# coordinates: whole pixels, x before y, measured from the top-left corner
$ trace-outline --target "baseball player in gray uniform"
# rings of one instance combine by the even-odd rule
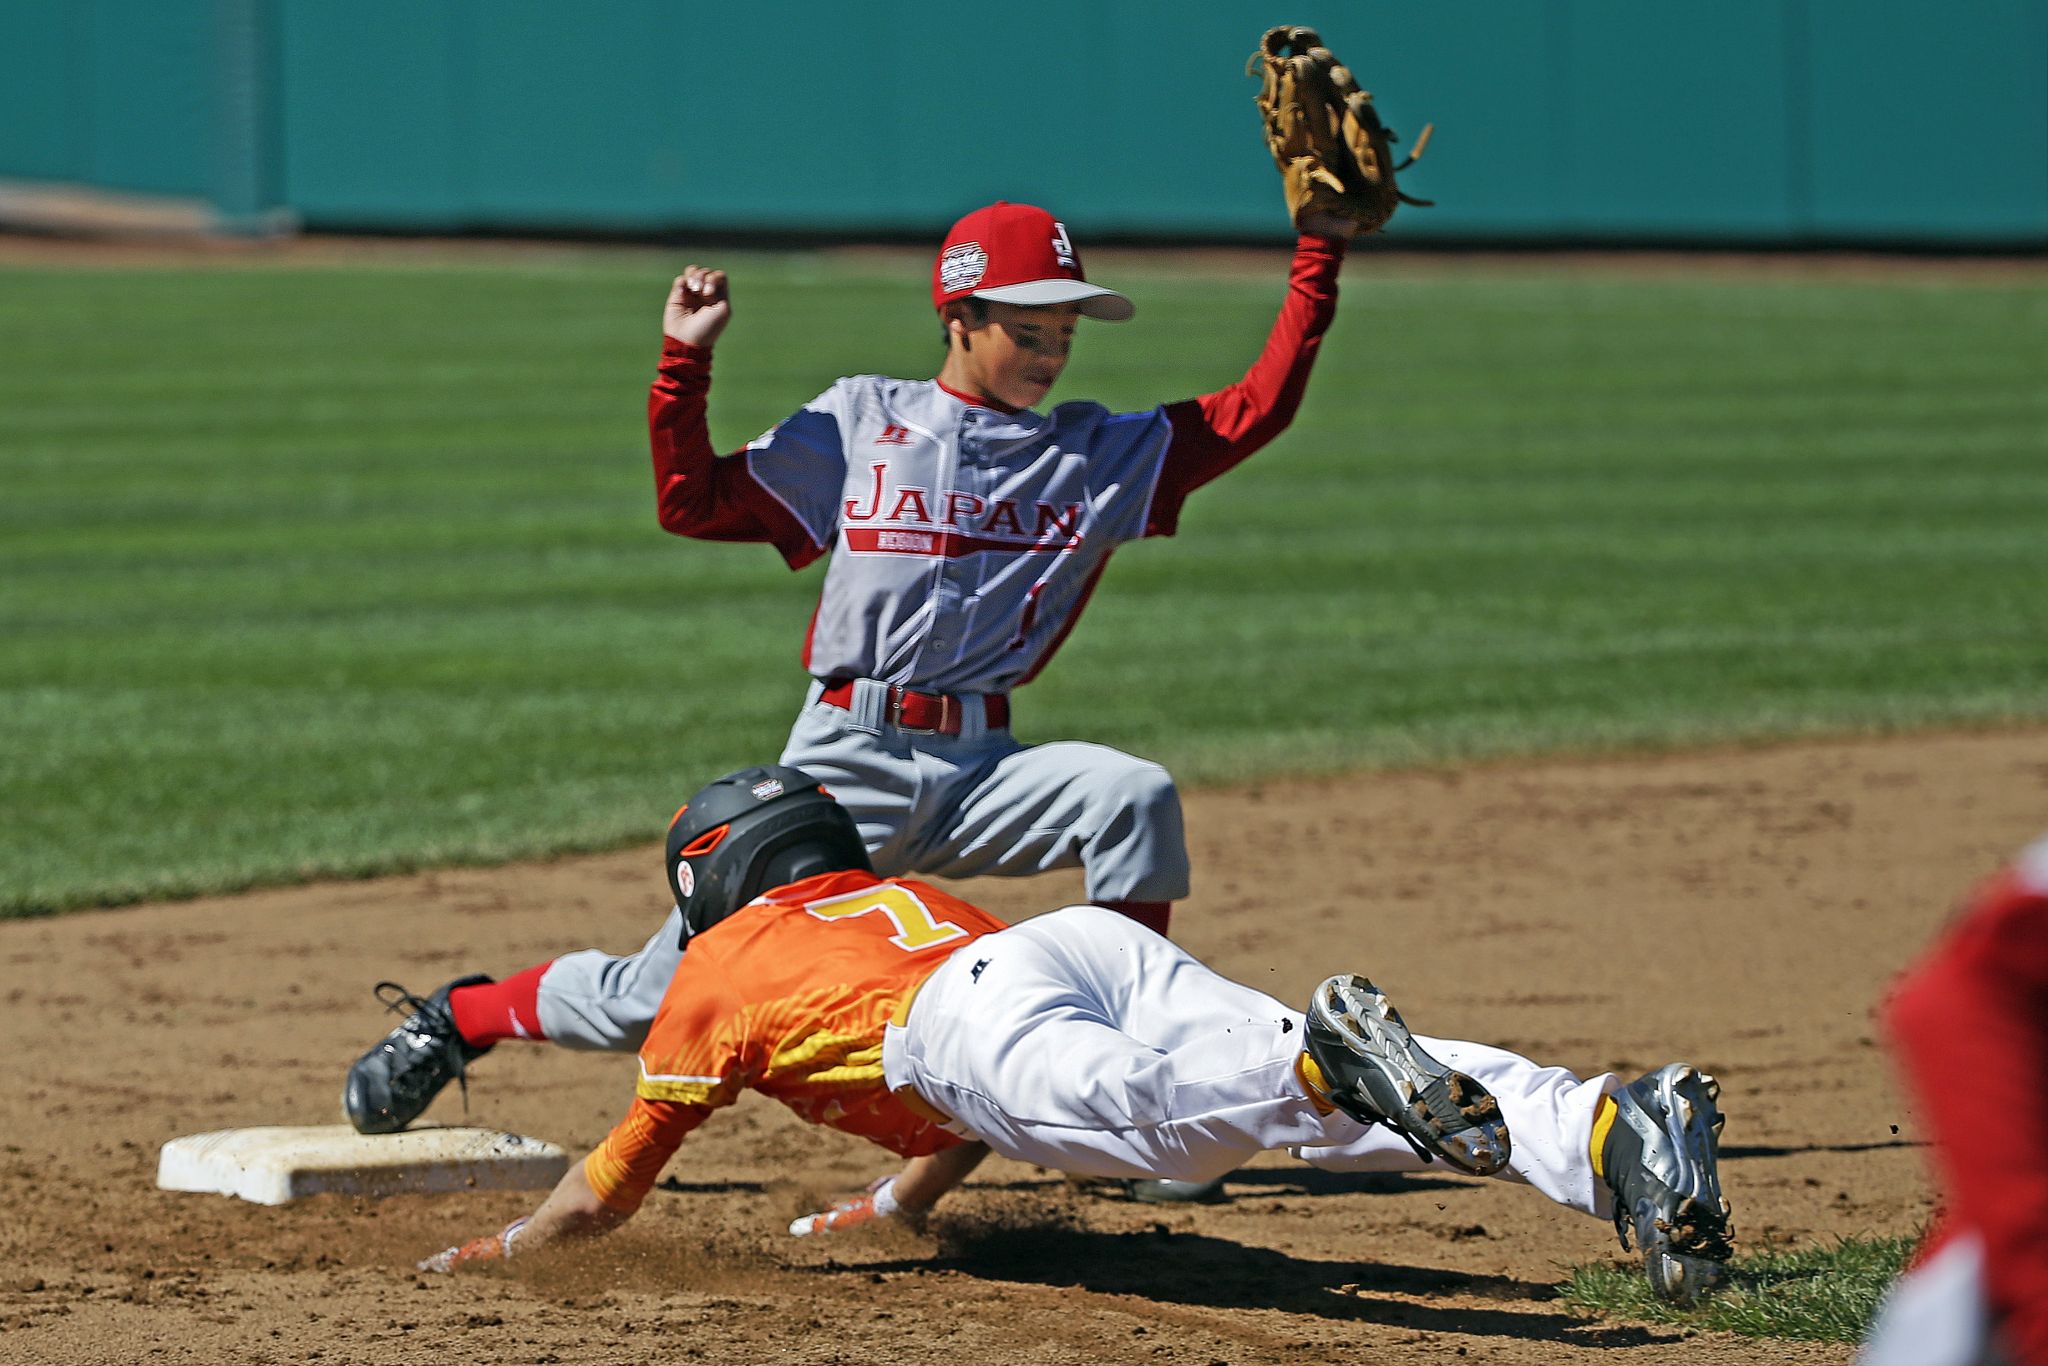
[[[1082,866],[1089,899],[1163,933],[1190,880],[1178,793],[1162,766],[1095,743],[1023,744],[1010,731],[1011,693],[1041,671],[1073,626],[1114,549],[1129,541],[1174,533],[1186,497],[1267,443],[1291,421],[1335,306],[1337,277],[1353,225],[1326,214],[1303,220],[1282,308],[1260,355],[1240,381],[1198,397],[1125,414],[1085,401],[1038,410],[1064,367],[1080,320],[1125,321],[1135,308],[1125,296],[1088,280],[1068,229],[1044,209],[999,201],[955,223],[934,262],[932,294],[948,353],[937,376],[916,382],[869,374],[842,379],[737,453],[719,458],[705,423],[714,345],[733,313],[725,274],[693,265],[675,281],[664,312],[665,345],[648,406],[659,520],[668,531],[700,539],[767,542],[794,568],[829,560],[802,657],[812,681],[781,760],[816,777],[854,816],[878,873],[1011,876]],[[501,980],[466,976],[423,998],[382,983],[379,996],[408,1017],[350,1070],[344,1106],[358,1130],[402,1129],[474,1058],[503,1038],[549,1039],[569,1047],[631,1052],[641,1044],[684,948],[679,914],[632,956],[574,952]]]

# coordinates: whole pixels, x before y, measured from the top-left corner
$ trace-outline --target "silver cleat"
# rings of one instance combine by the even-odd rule
[[[1721,1192],[1718,1176],[1718,1141],[1725,1121],[1718,1108],[1719,1083],[1689,1064],[1673,1063],[1643,1076],[1612,1096],[1618,1110],[1605,1153],[1606,1180],[1614,1196],[1614,1222],[1623,1249],[1639,1248],[1652,1289],[1662,1298],[1683,1305],[1693,1304],[1720,1282],[1732,1251],[1731,1207]]]
[[[1397,1011],[1371,982],[1358,975],[1339,975],[1326,980],[1314,993],[1306,1018],[1307,1050],[1328,1083],[1330,1100],[1359,1122],[1384,1124],[1398,1132],[1425,1162],[1438,1158],[1463,1171],[1482,1176],[1496,1174],[1508,1162],[1512,1142],[1496,1100],[1478,1081],[1441,1063],[1417,1045]]]
[[[1209,1204],[1226,1202],[1229,1197],[1224,1188],[1224,1177],[1206,1181],[1197,1181],[1168,1178],[1133,1179],[1126,1184],[1126,1191],[1131,1199],[1140,1203],[1163,1204]]]

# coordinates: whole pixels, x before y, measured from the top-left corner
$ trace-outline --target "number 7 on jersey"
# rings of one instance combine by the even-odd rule
[[[898,885],[884,884],[844,895],[806,904],[804,909],[812,916],[829,921],[876,913],[886,916],[895,927],[896,932],[889,941],[910,953],[967,936],[967,931],[952,922],[937,919],[928,907],[911,891]]]

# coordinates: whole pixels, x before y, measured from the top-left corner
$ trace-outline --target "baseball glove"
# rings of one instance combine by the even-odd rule
[[[1398,137],[1381,122],[1370,97],[1310,27],[1282,26],[1269,29],[1247,66],[1247,74],[1264,77],[1256,101],[1262,113],[1267,143],[1283,176],[1287,204],[1297,228],[1313,214],[1331,214],[1354,221],[1360,234],[1375,231],[1388,221],[1399,204],[1431,205],[1399,191],[1394,177],[1420,157],[1434,125],[1426,125],[1408,158],[1395,166],[1390,148]]]

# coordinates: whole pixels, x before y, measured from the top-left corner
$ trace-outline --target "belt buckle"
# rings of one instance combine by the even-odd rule
[[[941,695],[940,725],[936,727],[910,725],[903,720],[903,704],[911,691],[899,685],[891,685],[889,695],[889,710],[891,719],[901,733],[916,735],[941,735],[946,713],[946,703],[952,701],[949,696]]]

